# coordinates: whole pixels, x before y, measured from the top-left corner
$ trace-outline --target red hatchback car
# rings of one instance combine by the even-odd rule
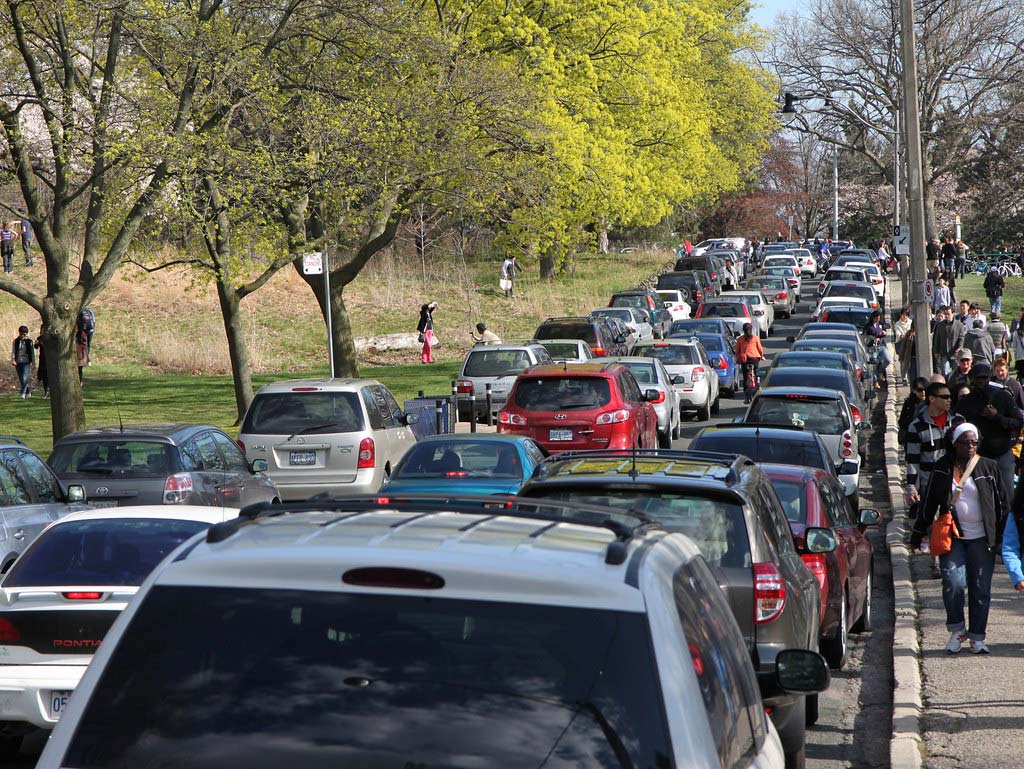
[[[802,554],[802,559],[818,580],[821,590],[819,649],[831,668],[839,670],[845,665],[848,649],[848,633],[868,632],[871,628],[872,560],[874,550],[866,535],[867,527],[880,524],[881,512],[870,508],[862,508],[856,518],[845,496],[842,484],[825,470],[777,464],[762,464],[762,468],[770,479],[784,509],[798,549],[803,553],[803,533],[807,527],[830,528],[835,534],[839,543],[835,551],[825,554]]]
[[[617,363],[571,365],[539,365],[526,370],[516,380],[503,410],[499,413],[498,432],[530,436],[551,453],[570,450],[657,448],[657,415],[651,403],[664,395],[655,390],[642,391],[628,367]]]

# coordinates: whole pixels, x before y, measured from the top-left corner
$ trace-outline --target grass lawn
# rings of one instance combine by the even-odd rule
[[[185,422],[214,424],[235,437],[239,429],[231,425],[235,418],[234,396],[230,376],[155,375],[124,366],[95,365],[86,369],[85,403],[88,425],[118,424],[118,413],[124,423]],[[378,379],[390,389],[400,404],[423,390],[429,395],[450,395],[450,383],[458,374],[461,361],[448,361],[429,365],[397,365],[382,367],[366,367],[361,370],[362,376]],[[0,396],[0,433],[17,436],[46,458],[52,445],[49,402],[39,396],[23,401],[15,394]],[[254,378],[255,388],[284,377],[263,374]],[[302,375],[327,376],[327,369]]]

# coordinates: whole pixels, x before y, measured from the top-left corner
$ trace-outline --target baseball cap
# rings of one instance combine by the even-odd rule
[[[960,349],[957,354],[957,360],[973,360],[973,355],[971,351],[966,349]]]

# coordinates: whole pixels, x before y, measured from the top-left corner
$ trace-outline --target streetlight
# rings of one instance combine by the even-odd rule
[[[839,240],[838,219],[838,154],[839,148],[837,142],[823,139],[827,142],[831,143],[833,147],[832,160],[833,182],[833,217],[832,236],[834,241]],[[804,124],[806,132],[811,132],[810,126],[804,118],[800,115],[795,106],[795,102],[814,97],[810,96],[802,97],[786,92],[784,96],[784,104],[781,110],[783,120],[787,125],[791,125],[793,120],[800,120]]]

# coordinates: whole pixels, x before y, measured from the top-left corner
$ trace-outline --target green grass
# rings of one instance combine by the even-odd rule
[[[1002,302],[1002,318],[1007,321],[1018,316],[1020,308],[1024,307],[1024,278],[1008,277],[1005,281],[1005,287]],[[958,281],[955,289],[957,301],[965,299],[971,302],[977,302],[981,308],[983,313],[988,314],[989,303],[983,287],[984,276],[972,275]]]
[[[230,376],[156,375],[139,371],[134,367],[111,365],[95,365],[86,369],[85,404],[88,425],[117,424],[119,416],[126,423],[154,423],[177,422],[214,424],[235,437],[239,429],[231,424],[235,421],[234,397]],[[430,365],[417,364],[362,368],[361,373],[365,377],[378,379],[392,391],[399,403],[416,396],[420,389],[431,395],[450,394],[450,383],[458,375],[460,361],[449,361]],[[25,401],[14,394],[0,397],[0,433],[15,435],[45,457],[52,446],[49,401],[37,396]],[[254,388],[286,377],[271,375],[254,376]],[[312,376],[327,376],[327,370],[313,372]]]

